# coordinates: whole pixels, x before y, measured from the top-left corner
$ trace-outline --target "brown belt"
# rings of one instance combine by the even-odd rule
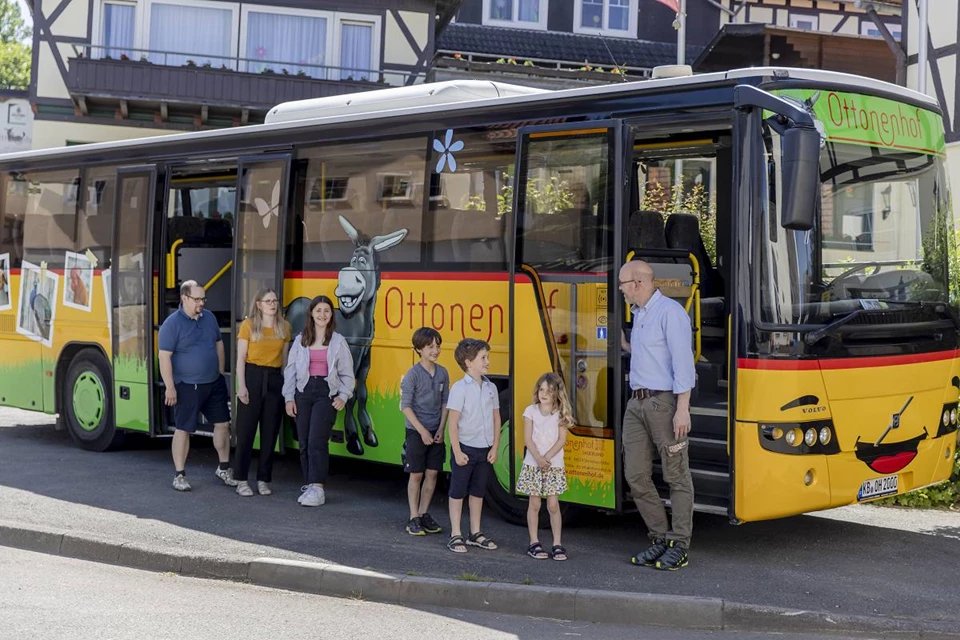
[[[631,399],[646,399],[657,395],[664,394],[672,394],[671,391],[658,390],[642,389],[636,389],[631,391]]]

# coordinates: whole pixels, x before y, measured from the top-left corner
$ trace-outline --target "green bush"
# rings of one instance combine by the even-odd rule
[[[877,501],[877,504],[921,508],[950,508],[960,504],[960,454],[955,454],[953,472],[950,478],[946,482],[908,493],[887,498]]]

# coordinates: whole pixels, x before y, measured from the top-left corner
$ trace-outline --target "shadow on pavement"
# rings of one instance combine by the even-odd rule
[[[65,433],[55,431],[51,425],[0,427],[0,520],[47,526],[155,546],[176,546],[180,552],[210,555],[234,554],[310,558],[398,574],[465,578],[467,573],[485,580],[724,598],[729,601],[860,615],[909,616],[960,621],[954,590],[956,566],[960,566],[960,545],[953,539],[806,516],[734,526],[721,517],[697,515],[690,567],[673,574],[630,566],[628,558],[645,544],[644,527],[636,515],[617,516],[593,515],[564,530],[564,543],[571,555],[569,562],[537,561],[525,556],[526,531],[485,512],[483,529],[502,546],[494,553],[474,549],[460,556],[445,550],[446,535],[412,538],[403,529],[407,517],[405,475],[395,467],[341,460],[334,461],[325,507],[310,509],[297,506],[300,483],[298,459],[290,453],[275,465],[274,496],[241,498],[215,478],[216,456],[208,440],[196,439],[187,470],[195,490],[181,495],[170,488],[173,472],[167,442],[132,438],[121,451],[94,454],[76,448]],[[435,497],[432,513],[448,532],[444,484]],[[550,539],[548,531],[540,532],[545,545]]]

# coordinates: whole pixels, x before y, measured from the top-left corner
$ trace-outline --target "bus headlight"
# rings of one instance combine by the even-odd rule
[[[832,434],[831,430],[827,427],[821,427],[819,434],[819,440],[822,445],[827,445],[831,442],[832,438]]]
[[[940,423],[937,433],[937,437],[945,436],[958,430],[958,403],[948,403],[943,405]]]
[[[759,441],[762,448],[772,452],[795,455],[812,454],[828,455],[841,453],[835,436],[833,423],[830,418],[806,422],[764,423],[759,424]]]
[[[786,432],[785,439],[786,443],[792,447],[798,446],[802,440],[802,432],[797,428],[793,428]]]

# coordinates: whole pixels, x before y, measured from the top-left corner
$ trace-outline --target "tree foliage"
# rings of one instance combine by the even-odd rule
[[[0,89],[27,89],[30,82],[32,51],[28,41],[32,34],[31,30],[22,16],[20,8],[16,0],[0,0]]]

